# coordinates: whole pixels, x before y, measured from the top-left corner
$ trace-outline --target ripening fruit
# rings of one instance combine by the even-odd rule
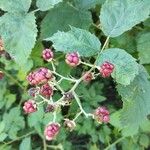
[[[93,79],[94,79],[93,73],[89,72],[84,72],[82,76],[83,76],[83,81],[85,82],[89,82]]]
[[[99,107],[95,110],[94,114],[94,118],[100,123],[104,123],[102,122],[107,123],[108,123],[110,119],[109,114],[110,114],[108,110],[104,107]]]
[[[74,52],[72,53],[68,53],[65,58],[66,63],[70,66],[73,67],[75,67],[80,64],[80,58],[78,54],[79,53]]]
[[[53,94],[53,87],[52,87],[47,83],[43,85],[42,85],[40,89],[40,94],[45,97],[48,98],[50,98]]]
[[[114,69],[114,65],[113,64],[106,61],[106,62],[103,63],[100,67],[99,71],[103,78],[109,77],[113,71]]]
[[[49,80],[51,80],[53,78],[53,74],[52,73],[49,69],[42,67],[38,69],[33,72],[29,73],[29,76],[28,74],[27,79],[30,85],[37,85],[45,83]]]
[[[23,108],[24,112],[28,114],[31,113],[38,111],[37,110],[37,105],[35,101],[30,99],[31,100],[26,101],[24,104]]]
[[[49,62],[52,61],[52,60],[54,56],[54,54],[52,50],[50,49],[44,49],[42,53],[42,55],[43,59]]]
[[[45,129],[44,133],[46,140],[50,141],[54,139],[59,132],[60,128],[60,124],[56,123],[51,123],[47,125]]]

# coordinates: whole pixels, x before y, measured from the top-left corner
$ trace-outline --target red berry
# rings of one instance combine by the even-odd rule
[[[29,100],[24,103],[23,109],[25,113],[30,114],[28,113],[32,113],[36,111],[37,111],[37,105],[35,101],[30,99],[31,100]]]
[[[114,69],[114,65],[113,64],[106,61],[106,62],[103,63],[100,67],[99,71],[103,78],[109,77],[113,71]]]
[[[76,125],[74,121],[73,120],[65,119],[63,120],[65,120],[64,125],[67,129],[68,128],[71,132],[76,126]]]
[[[53,59],[54,55],[52,50],[50,49],[45,49],[44,51],[43,49],[42,55],[43,59],[49,62]]]
[[[56,123],[51,123],[47,125],[45,129],[44,133],[46,140],[50,141],[54,139],[59,132],[60,128],[60,124]]]
[[[53,89],[47,82],[46,84],[42,85],[40,89],[40,94],[48,98],[52,96],[53,94]]]
[[[91,73],[87,72],[84,72],[83,75],[83,81],[88,82],[90,82],[94,77],[92,73],[90,72]]]
[[[98,107],[95,111],[94,115],[96,120],[100,123],[105,122],[105,123],[109,122],[110,118],[109,117],[109,111],[104,107]]]
[[[1,70],[0,72],[0,80],[3,79],[4,75],[4,74]]]
[[[49,69],[41,67],[41,68],[38,69],[33,72],[31,72],[27,77],[27,81],[28,79],[29,84],[34,85],[42,84],[47,82],[49,80],[53,78],[53,74],[52,73]]]
[[[65,58],[66,63],[70,66],[75,67],[80,64],[80,58],[78,54],[79,53],[74,52],[72,53],[68,53]]]

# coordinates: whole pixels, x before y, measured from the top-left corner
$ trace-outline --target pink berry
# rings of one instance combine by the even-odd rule
[[[31,72],[27,77],[27,81],[28,79],[29,84],[33,85],[37,85],[45,83],[49,80],[51,80],[53,78],[53,74],[52,73],[49,69],[41,67],[41,68],[38,69],[33,72]]]
[[[59,132],[60,128],[60,124],[56,123],[51,123],[47,125],[45,129],[44,133],[46,140],[50,141],[54,139]]]
[[[87,72],[84,72],[83,75],[83,81],[86,82],[90,82],[94,77],[92,73],[90,72],[91,73]]]
[[[65,120],[64,125],[65,127],[71,131],[76,127],[76,123],[72,120],[67,119],[63,119]]]
[[[0,72],[0,80],[2,80],[4,76],[4,74],[1,70]]]
[[[24,103],[23,109],[25,113],[30,114],[28,113],[32,113],[36,111],[37,111],[37,105],[35,101],[30,99],[31,100],[29,100]]]
[[[52,96],[53,94],[53,89],[47,82],[46,84],[42,85],[40,89],[40,94],[48,98]]]
[[[72,53],[68,53],[65,58],[66,63],[70,66],[73,67],[75,67],[80,64],[80,58],[78,54],[79,53],[74,52]]]
[[[104,107],[98,107],[95,111],[94,115],[96,120],[100,123],[105,122],[105,123],[109,122],[110,118],[109,117],[109,111]]]
[[[42,53],[42,55],[43,59],[49,62],[52,61],[52,60],[54,56],[54,54],[52,50],[50,49],[44,49]]]
[[[113,71],[114,69],[114,65],[113,64],[106,61],[106,62],[103,63],[100,67],[99,71],[103,78],[109,77]]]

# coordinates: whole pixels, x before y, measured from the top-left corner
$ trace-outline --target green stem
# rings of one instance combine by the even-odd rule
[[[11,81],[15,83],[24,91],[25,91],[25,88],[20,84],[18,80],[17,80],[7,72],[1,68],[0,69]]]
[[[106,39],[106,40],[100,52],[100,54],[101,54],[107,45],[110,37],[108,36]]]
[[[15,139],[15,140],[10,141],[4,144],[3,147],[5,147],[5,146],[10,144],[21,139],[26,137],[29,136],[35,132],[33,131],[32,131],[28,133]]]
[[[113,143],[106,147],[104,150],[108,150],[114,146],[118,143],[122,141],[125,137],[122,137],[120,138]]]
[[[43,138],[43,150],[47,150],[47,146],[45,138]]]

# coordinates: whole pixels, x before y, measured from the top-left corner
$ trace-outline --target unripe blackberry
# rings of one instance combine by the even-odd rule
[[[52,73],[49,69],[42,67],[38,69],[33,72],[31,72],[27,77],[27,81],[28,79],[29,84],[33,85],[37,85],[45,83],[49,80],[51,80],[53,78],[53,74]]]
[[[54,139],[59,132],[60,128],[60,124],[56,123],[51,123],[47,125],[45,129],[44,133],[46,140],[50,141]]]
[[[1,70],[0,72],[0,80],[3,79],[4,75],[4,74]]]
[[[43,96],[47,98],[50,98],[53,94],[53,88],[47,83],[43,85],[42,85],[40,89],[40,94]]]
[[[84,83],[85,82],[89,82],[93,79],[94,79],[93,73],[89,72],[91,73],[87,72],[85,72],[82,74],[83,78]]]
[[[103,63],[100,67],[99,71],[103,78],[109,77],[113,71],[114,69],[114,65],[113,64],[106,61],[106,62]]]
[[[39,88],[31,88],[28,90],[28,94],[33,97],[37,96],[35,95],[38,94],[39,90]]]
[[[72,53],[68,53],[65,58],[66,63],[70,66],[73,67],[75,67],[80,64],[80,58],[78,54],[79,53],[74,52]]]
[[[68,131],[72,131],[76,126],[76,123],[72,120],[67,119],[63,119],[66,120],[64,122],[64,126],[68,129],[70,130]]]
[[[45,110],[45,113],[52,112],[54,112],[56,108],[56,106],[51,104],[48,104]]]
[[[104,107],[98,107],[95,111],[94,116],[96,120],[100,123],[104,122],[107,123],[108,123],[110,119],[109,116],[109,111]]]
[[[30,99],[31,100],[29,100],[24,103],[23,109],[25,113],[30,114],[28,113],[32,113],[36,111],[37,111],[37,105],[35,101]]]
[[[50,49],[44,49],[42,53],[42,55],[43,59],[49,62],[52,61],[52,60],[54,56],[54,54],[52,50]]]

